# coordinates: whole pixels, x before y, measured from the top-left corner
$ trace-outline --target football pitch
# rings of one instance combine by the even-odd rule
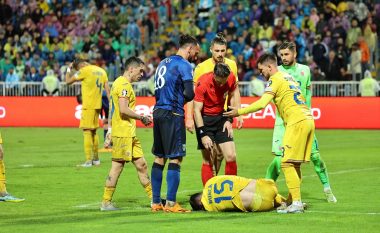
[[[188,214],[150,213],[150,202],[139,182],[134,168],[131,164],[127,164],[120,178],[113,200],[121,210],[112,212],[100,212],[99,207],[103,192],[104,183],[110,167],[110,153],[100,153],[102,163],[100,167],[84,168],[75,167],[84,160],[82,131],[75,128],[1,128],[5,153],[5,160],[8,191],[18,197],[24,197],[27,201],[20,203],[10,203],[0,202],[0,233],[36,232],[48,232],[182,232],[272,232],[380,232],[380,131],[352,130],[316,130],[322,157],[327,164],[331,185],[338,202],[334,204],[326,203],[321,184],[314,171],[312,164],[302,165],[303,178],[302,189],[303,202],[308,203],[308,208],[304,214],[278,214],[274,211],[262,213],[219,213],[193,212]],[[235,130],[235,139],[238,161],[238,175],[251,178],[264,178],[266,168],[272,159],[271,151],[271,142],[272,130],[245,129],[239,131]],[[194,135],[188,134],[187,155],[181,168],[181,181],[177,198],[184,207],[190,208],[188,201],[189,195],[202,190],[200,177],[201,157],[196,148],[196,140]],[[138,129],[137,134],[142,143],[150,173],[153,157],[150,152],[152,141],[152,129]],[[285,182],[281,173],[278,182],[280,193],[287,196]],[[167,194],[164,176],[162,190],[163,198]],[[223,164],[220,174],[224,174]]]

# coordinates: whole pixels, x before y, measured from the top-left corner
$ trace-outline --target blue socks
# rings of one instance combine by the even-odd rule
[[[151,173],[152,195],[153,193],[153,203],[157,203],[155,204],[161,203],[161,199],[160,195],[162,182],[162,175],[164,167],[164,165],[161,165],[157,163],[153,163]]]
[[[180,165],[173,163],[169,163],[168,168],[166,180],[167,180],[167,184],[168,188],[167,191],[167,200],[170,201],[176,202],[176,196],[180,181]],[[162,176],[161,174],[161,178],[162,180]],[[153,175],[153,170],[152,173]]]

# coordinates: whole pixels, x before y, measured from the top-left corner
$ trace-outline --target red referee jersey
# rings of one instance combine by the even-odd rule
[[[236,79],[232,72],[229,76],[226,83],[221,86],[217,84],[213,77],[215,73],[211,72],[203,75],[199,78],[196,84],[194,101],[203,102],[202,114],[207,115],[220,115],[224,110],[224,105],[229,92],[233,92],[236,87]]]

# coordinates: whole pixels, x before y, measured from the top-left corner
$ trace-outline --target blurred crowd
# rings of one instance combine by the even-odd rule
[[[209,57],[210,42],[218,32],[224,32],[228,41],[227,56],[237,62],[239,80],[257,82],[256,77],[260,78],[256,68],[257,59],[265,51],[277,52],[277,47],[285,40],[294,41],[297,45],[298,62],[308,64],[312,71],[312,79],[331,81],[362,80],[365,70],[374,71],[378,62],[379,28],[375,22],[380,22],[380,3],[365,0],[353,1],[293,0],[203,0],[196,1],[182,0],[39,0],[0,0],[0,81],[5,81],[12,92],[21,91],[26,95],[36,95],[41,93],[30,93],[26,90],[19,90],[18,82],[42,82],[46,76],[52,84],[52,76],[56,77],[56,82],[63,81],[67,65],[76,57],[83,58],[106,69],[111,82],[121,74],[123,62],[130,56],[137,55],[144,59],[148,68],[145,80],[151,78],[159,61],[174,52],[180,33],[188,33],[197,37],[201,44],[202,51],[199,62]]]

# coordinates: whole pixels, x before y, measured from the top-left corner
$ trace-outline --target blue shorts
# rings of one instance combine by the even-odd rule
[[[160,109],[156,109],[153,113],[153,124],[154,122],[153,131],[154,140],[153,144],[152,153],[156,156],[163,158],[169,158],[182,157],[186,155],[186,131],[185,126],[184,117],[176,114],[171,111]]]

